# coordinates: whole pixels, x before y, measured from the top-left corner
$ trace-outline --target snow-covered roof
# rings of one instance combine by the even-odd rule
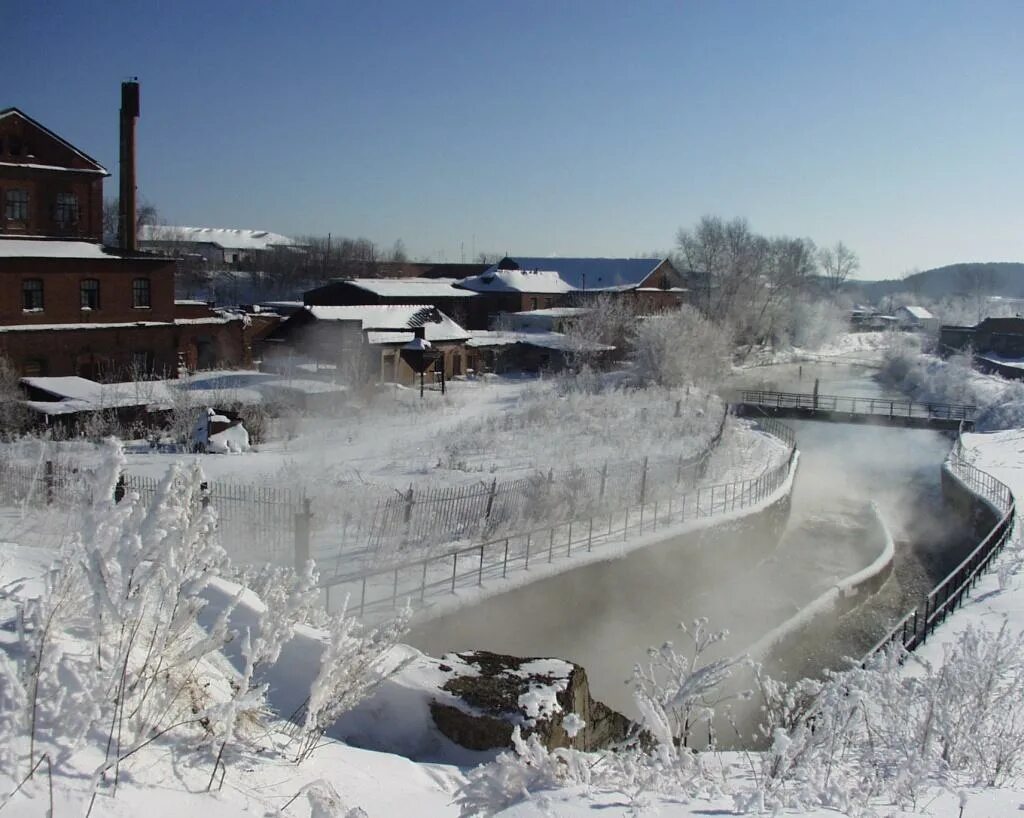
[[[500,263],[505,266],[512,262],[518,265],[520,271],[538,270],[556,273],[568,290],[625,290],[637,288],[664,262],[665,258],[616,258],[508,257]],[[481,275],[485,276],[497,270],[496,265]]]
[[[381,297],[396,298],[408,297],[425,298],[452,297],[473,297],[474,293],[454,286],[456,279],[444,278],[403,278],[399,279],[357,278],[343,282]]]
[[[54,396],[54,401],[25,401],[30,408],[46,414],[57,415],[122,407],[156,405],[171,405],[171,395],[167,381],[152,381],[109,383],[100,383],[74,376],[60,377],[26,377],[21,379],[22,383]]]
[[[434,342],[466,340],[469,336],[468,332],[442,312],[431,306],[417,305],[354,305],[350,306],[309,306],[304,309],[318,320],[335,321],[359,321],[363,330],[368,332],[368,343],[406,343],[413,337],[412,328],[424,327],[427,340]]]
[[[52,239],[0,238],[0,258],[55,258],[100,260],[120,257],[116,251],[104,248],[101,244],[83,241]]]
[[[554,307],[548,308],[510,313],[511,316],[520,317],[561,318],[567,318],[576,317],[592,311],[592,308],[584,307]]]
[[[49,332],[87,330],[120,329],[143,327],[163,327],[177,325],[225,324],[237,320],[242,320],[242,316],[230,315],[220,315],[211,317],[191,318],[178,318],[169,322],[146,321],[124,322],[99,322],[5,325],[0,326],[0,333],[42,331]]]
[[[573,288],[561,278],[558,272],[551,270],[500,270],[494,267],[479,275],[469,277],[459,280],[458,286],[474,292],[519,292],[553,294],[569,293]]]
[[[930,311],[923,307],[917,306],[904,306],[900,308],[914,318],[920,320],[930,320],[934,319],[934,315]]]
[[[252,250],[266,250],[272,247],[289,246],[296,244],[291,238],[280,234],[262,230],[156,225],[144,225],[139,228],[139,240],[143,242],[163,242],[204,243],[217,245],[225,249]]]
[[[614,349],[614,347],[569,337],[561,333],[530,330],[513,330],[511,331],[470,331],[471,336],[466,345],[470,347],[479,348],[507,346],[520,344],[564,351],[605,351]]]

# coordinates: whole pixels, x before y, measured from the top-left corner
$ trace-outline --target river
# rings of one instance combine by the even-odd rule
[[[729,629],[726,652],[741,653],[836,582],[873,562],[880,549],[866,504],[875,501],[897,544],[895,572],[869,603],[843,617],[830,616],[785,643],[767,662],[774,676],[817,675],[826,667],[842,667],[844,656],[859,656],[957,561],[970,540],[964,525],[942,502],[939,466],[950,448],[950,439],[935,431],[797,421],[793,422],[801,457],[788,520],[770,520],[671,539],[612,560],[585,566],[500,595],[460,611],[416,626],[407,641],[430,654],[478,649],[523,656],[558,656],[585,666],[594,696],[628,715],[636,715],[629,680],[634,664],[644,661],[647,647],[680,638],[678,624],[706,616],[712,629]],[[821,393],[899,398],[876,382],[870,369],[852,365],[809,364],[766,367],[738,374],[728,386],[811,391],[817,378]]]

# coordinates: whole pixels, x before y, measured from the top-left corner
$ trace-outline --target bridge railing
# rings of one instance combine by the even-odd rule
[[[910,651],[923,644],[934,631],[966,598],[1012,535],[1015,515],[1015,500],[1008,486],[965,460],[960,436],[946,461],[946,468],[972,492],[986,501],[999,515],[998,521],[965,559],[927,595],[919,605],[905,615],[865,656],[862,662],[866,663],[872,656],[896,643]]]
[[[943,403],[917,402],[907,399],[891,399],[863,396],[849,396],[758,390],[742,390],[738,402],[776,409],[792,409],[896,417],[909,417],[948,420],[973,420],[976,410],[976,406]]]

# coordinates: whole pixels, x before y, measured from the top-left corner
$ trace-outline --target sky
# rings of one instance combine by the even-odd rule
[[[959,261],[1023,261],[1024,5],[1020,0],[752,1],[459,0],[346,2],[53,2],[5,3],[0,38],[5,73],[0,108],[15,105],[102,162],[112,172],[107,195],[116,194],[119,84],[132,75],[140,79],[139,190],[169,224],[266,229],[292,235],[366,236],[386,250],[400,237],[412,258],[469,262],[480,252],[522,255],[636,256],[672,250],[679,227],[692,227],[703,214],[746,218],[760,234],[808,236],[821,246],[841,240],[860,254],[862,278],[886,278]]]

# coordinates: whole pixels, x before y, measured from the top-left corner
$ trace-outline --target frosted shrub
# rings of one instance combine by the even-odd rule
[[[83,510],[77,533],[59,552],[38,596],[26,600],[15,593],[14,639],[0,653],[0,771],[15,779],[23,778],[45,754],[56,772],[79,778],[82,760],[93,766],[91,796],[116,793],[122,767],[146,746],[162,740],[179,763],[210,765],[210,788],[219,769],[222,780],[231,756],[266,747],[266,731],[258,728],[267,708],[260,670],[276,662],[300,623],[326,619],[313,613],[319,597],[311,567],[301,574],[271,568],[244,578],[266,601],[262,606],[243,585],[233,594],[218,578],[232,572],[216,539],[216,512],[204,503],[203,476],[199,467],[172,466],[148,504],[131,492],[118,503],[111,499],[125,460],[119,446],[108,440],[105,460],[95,473],[91,505]],[[340,713],[363,696],[386,674],[379,661],[404,629],[407,618],[367,633],[349,616],[328,618],[320,669],[310,692],[302,744],[310,750]],[[231,642],[242,667],[230,665],[224,650]],[[203,611],[215,597],[225,600],[217,607]]]
[[[316,748],[329,727],[343,714],[361,701],[388,676],[394,674],[404,666],[392,667],[386,663],[386,657],[407,629],[412,611],[407,607],[392,621],[367,631],[353,616],[348,615],[347,607],[332,617],[329,626],[329,638],[322,654],[318,673],[312,683],[303,721],[303,731],[297,755],[298,762],[306,759]]]
[[[678,387],[693,384],[704,386],[714,384],[729,370],[732,348],[732,340],[728,331],[720,325],[713,322],[691,307],[684,306],[678,310],[648,317],[638,323],[631,339],[633,361],[636,374],[644,382],[669,387]]]
[[[517,803],[547,791],[590,782],[593,760],[586,755],[575,751],[561,748],[549,752],[534,734],[523,740],[519,726],[515,726],[512,735],[513,748],[511,752],[503,752],[491,764],[481,765],[468,773],[466,782],[460,790],[455,800],[463,816],[492,816]]]
[[[764,756],[756,789],[737,795],[737,806],[746,810],[758,805],[799,808],[817,805],[842,810],[854,815],[870,813],[870,802],[881,797],[912,809],[933,787],[998,786],[1018,780],[1024,769],[1024,703],[1019,696],[1024,682],[1024,637],[1011,635],[1005,626],[995,633],[969,628],[947,647],[942,663],[934,667],[913,656],[906,660],[920,662],[921,673],[909,676],[900,662],[907,655],[895,649],[872,660],[869,666],[831,675],[819,688],[811,705],[790,711],[794,719],[780,714],[779,705],[789,708],[786,697],[777,695],[766,706],[776,713],[765,722],[773,744]]]

